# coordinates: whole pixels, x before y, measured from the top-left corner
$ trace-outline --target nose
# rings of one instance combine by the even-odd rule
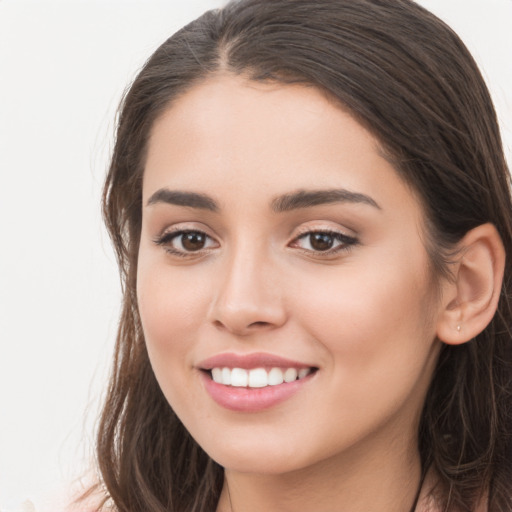
[[[208,314],[208,319],[217,327],[228,331],[239,336],[246,336],[261,330],[270,330],[282,326],[286,321],[287,316],[283,296],[283,291],[278,278],[278,271],[270,261],[251,256],[248,251],[239,251],[243,253],[226,259],[223,263],[215,282],[216,288],[213,292],[213,297]]]

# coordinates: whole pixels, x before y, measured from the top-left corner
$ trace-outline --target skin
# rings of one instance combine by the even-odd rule
[[[225,467],[225,485],[217,511],[398,511],[409,511],[421,476],[416,441],[419,415],[440,348],[435,327],[442,312],[424,244],[422,206],[380,150],[376,139],[349,115],[313,87],[253,83],[234,76],[213,76],[181,96],[154,124],[149,144],[143,184],[143,218],[138,267],[138,302],[150,359],[163,393],[194,438],[212,458]],[[296,395],[268,410],[249,413],[231,411],[216,404],[206,391],[198,365],[205,359],[225,351],[240,354],[266,352],[306,363],[319,369]],[[339,188],[364,195],[375,203],[343,201],[277,212],[271,206],[276,197],[287,194]],[[161,189],[207,194],[217,205],[216,211],[149,199]],[[351,244],[334,241],[342,249],[334,254],[314,249],[307,232],[338,232],[357,241]],[[161,239],[165,235],[180,228],[206,233],[204,248],[180,256],[171,251],[184,252],[180,237]]]

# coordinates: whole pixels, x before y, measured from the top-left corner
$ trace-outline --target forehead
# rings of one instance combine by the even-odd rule
[[[162,186],[181,189],[200,188],[215,195],[235,191],[242,196],[244,192],[263,195],[288,193],[291,189],[340,187],[377,196],[387,193],[390,198],[402,197],[416,202],[409,188],[404,184],[391,164],[384,156],[375,137],[349,114],[317,88],[311,86],[253,82],[240,77],[226,75],[212,77],[200,83],[178,98],[155,122],[150,137],[144,177],[144,200]]]
[[[290,142],[297,138],[306,136],[312,140],[325,133],[325,129],[335,118],[334,112],[342,112],[341,106],[337,106],[321,91],[313,86],[299,85],[290,85],[274,82],[257,82],[229,74],[210,77],[194,86],[184,94],[180,95],[154,124],[150,138],[150,149],[156,145],[162,137],[174,138],[179,134],[183,138],[187,137],[190,142],[200,142],[203,149],[207,138],[218,146],[222,137],[230,135],[233,149],[251,144],[255,147],[272,145],[275,140],[275,131],[281,131],[280,143],[286,139]],[[234,146],[235,141],[240,145]]]

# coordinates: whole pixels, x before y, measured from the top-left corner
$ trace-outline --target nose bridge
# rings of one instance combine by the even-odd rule
[[[285,322],[285,313],[282,292],[278,284],[278,270],[265,244],[256,240],[239,240],[222,258],[221,266],[216,283],[217,287],[214,291],[210,314],[210,319],[218,325],[238,334],[248,334],[258,329],[276,327]]]

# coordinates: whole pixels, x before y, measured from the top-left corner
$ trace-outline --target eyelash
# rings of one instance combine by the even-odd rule
[[[334,256],[341,252],[350,250],[351,248],[359,243],[358,239],[333,230],[326,230],[319,229],[315,230],[308,230],[295,237],[289,246],[295,247],[307,254],[319,257],[325,257]],[[186,258],[202,255],[206,252],[210,251],[212,247],[201,248],[196,251],[189,251],[181,249],[177,249],[172,246],[173,241],[186,235],[195,235],[204,236],[206,241],[214,239],[201,230],[187,229],[180,230],[165,232],[154,240],[155,244],[163,247],[165,251],[174,256]],[[305,249],[298,246],[298,242],[314,235],[322,235],[330,237],[335,241],[339,242],[338,246],[324,250]],[[183,238],[181,244],[183,248]],[[310,247],[311,245],[311,237],[310,239]]]
[[[163,247],[165,251],[172,255],[184,258],[191,257],[195,255],[204,254],[204,252],[210,250],[210,248],[203,248],[196,251],[189,251],[178,249],[172,246],[174,240],[189,234],[204,236],[206,240],[213,240],[211,237],[201,230],[193,229],[178,229],[180,230],[165,232],[154,240],[155,244]],[[183,239],[181,244],[183,247]]]
[[[306,249],[299,247],[298,248],[306,254],[323,257],[335,256],[341,252],[349,251],[353,247],[359,243],[358,239],[340,232],[326,229],[316,229],[314,230],[309,230],[296,237],[292,243],[292,247],[297,245],[298,241],[310,238],[309,239],[309,243],[311,246],[311,237],[314,235],[320,235],[327,236],[333,239],[333,243],[339,242],[339,245],[322,251],[323,250]]]

